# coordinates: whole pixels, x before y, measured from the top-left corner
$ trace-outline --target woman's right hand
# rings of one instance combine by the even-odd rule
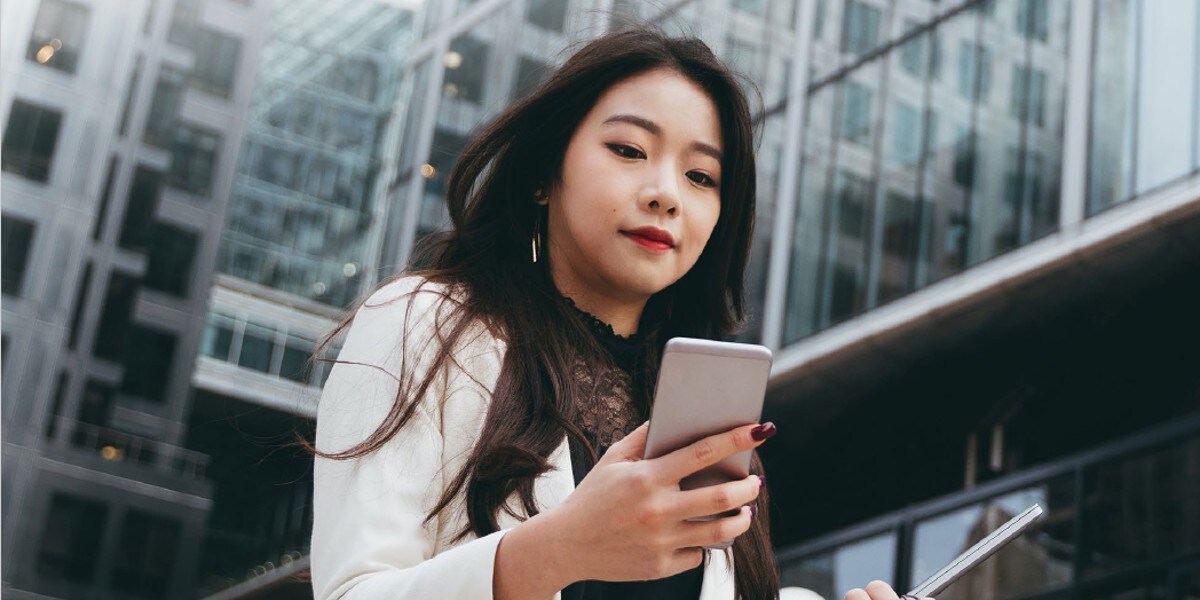
[[[867,585],[865,589],[860,588],[856,588],[850,591],[845,595],[844,600],[935,600],[932,598],[919,599],[911,595],[898,596],[891,586],[884,582],[879,580],[874,580]]]
[[[709,437],[664,456],[644,461],[643,457],[648,427],[645,423],[609,449],[562,505],[544,515],[555,522],[570,581],[589,580],[624,581],[659,579],[696,567],[704,560],[701,547],[731,540],[749,529],[755,510],[752,506],[762,487],[762,478],[753,474],[742,480],[681,492],[680,480],[735,453],[756,448],[775,431],[774,424],[748,425]],[[736,515],[703,522],[691,522],[687,520],[721,513],[740,508]]]

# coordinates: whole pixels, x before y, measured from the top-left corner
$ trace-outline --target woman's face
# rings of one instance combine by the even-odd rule
[[[680,279],[697,262],[717,222],[721,206],[720,190],[722,141],[718,111],[712,100],[698,85],[672,69],[654,69],[621,81],[603,94],[572,135],[564,159],[559,183],[549,191],[546,239],[554,281],[563,294],[596,296],[615,302],[643,301]]]

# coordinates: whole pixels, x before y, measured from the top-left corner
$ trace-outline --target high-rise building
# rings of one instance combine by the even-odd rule
[[[791,240],[769,276],[763,341],[778,349],[766,411],[779,424],[781,441],[765,449],[783,581],[835,598],[877,577],[909,590],[1017,511],[1039,502],[1047,514],[1036,528],[938,598],[1191,598],[1200,592],[1200,382],[1196,374],[1200,320],[1200,6],[1195,0],[1072,2],[1044,0],[923,1],[817,0],[803,4],[807,53],[801,124],[785,135],[794,145],[794,189],[777,197],[780,239]]]
[[[205,309],[261,37],[257,24],[265,17],[263,2],[45,0],[3,3],[2,107],[4,412],[3,491],[3,595],[65,598],[187,597],[192,591],[205,522],[213,501],[208,457],[185,447],[192,372]]]
[[[290,585],[288,576],[306,569],[311,523],[311,457],[299,449],[286,449],[296,433],[310,437],[320,388],[330,363],[308,364],[317,344],[337,323],[343,310],[396,267],[378,263],[390,206],[385,201],[396,164],[397,137],[406,105],[400,86],[419,3],[348,0],[282,0],[273,3],[236,169],[193,381],[195,396],[188,422],[188,447],[210,456],[214,500],[201,557],[199,594],[227,597]],[[323,355],[336,354],[336,340]]]

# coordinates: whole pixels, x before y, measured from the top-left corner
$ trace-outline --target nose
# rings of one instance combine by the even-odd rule
[[[664,174],[656,181],[651,183],[644,187],[641,193],[641,204],[652,213],[659,213],[674,217],[680,213],[681,209],[680,197],[677,185],[672,174]]]

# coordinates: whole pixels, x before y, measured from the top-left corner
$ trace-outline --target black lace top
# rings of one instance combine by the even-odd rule
[[[607,350],[617,368],[595,366],[579,361],[574,370],[584,392],[576,412],[578,425],[600,456],[614,443],[621,439],[647,419],[646,409],[639,406],[631,394],[635,369],[640,368],[639,356],[642,339],[636,334],[626,337],[617,335],[609,324],[580,309],[568,299],[564,299],[591,330],[600,344]],[[562,600],[657,599],[694,599],[699,597],[703,574],[702,566],[664,579],[634,582],[581,581],[570,585],[562,591]],[[571,443],[570,450],[575,483],[579,484],[593,466],[587,451]]]

